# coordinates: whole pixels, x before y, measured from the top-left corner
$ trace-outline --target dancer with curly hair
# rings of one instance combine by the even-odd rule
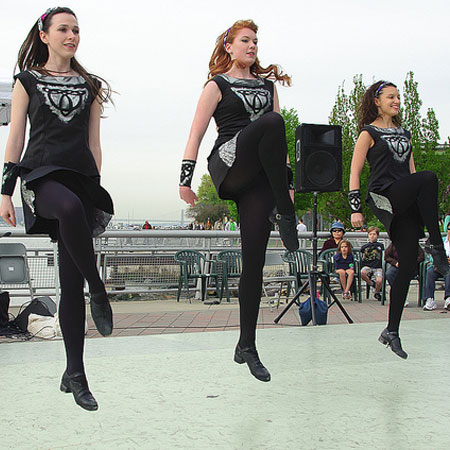
[[[397,88],[393,83],[386,81],[378,81],[368,88],[363,97],[359,109],[359,126],[360,134],[355,147],[351,166],[349,200],[351,211],[351,221],[353,226],[360,227],[363,223],[360,194],[360,176],[366,158],[370,167],[367,201],[374,214],[384,225],[398,253],[399,270],[390,292],[388,324],[379,337],[380,342],[390,347],[395,354],[404,359],[408,356],[402,347],[399,335],[399,326],[410,283],[417,270],[418,240],[424,236],[424,226],[426,226],[430,236],[432,255],[440,273],[445,274],[449,273],[449,266],[443,246],[438,223],[438,181],[436,175],[429,171],[416,172],[411,143],[411,134],[401,126],[401,118],[399,114],[400,98]]]

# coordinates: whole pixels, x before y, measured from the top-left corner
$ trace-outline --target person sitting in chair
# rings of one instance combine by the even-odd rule
[[[434,299],[435,284],[437,279],[442,276],[437,270],[434,264],[427,268],[426,278],[425,293],[426,302],[423,309],[427,311],[431,311],[437,308],[437,305]],[[450,216],[447,216],[444,223],[444,229],[447,233],[447,235],[443,240],[446,253],[450,264]],[[445,287],[444,296],[445,300],[443,309],[450,310],[450,274],[448,274],[442,278],[444,278]],[[431,254],[429,257],[432,262]]]
[[[345,233],[345,229],[344,225],[340,222],[337,222],[333,223],[330,229],[331,236],[329,239],[325,241],[320,251],[321,254],[324,250],[336,248],[338,248],[338,245],[342,240]]]

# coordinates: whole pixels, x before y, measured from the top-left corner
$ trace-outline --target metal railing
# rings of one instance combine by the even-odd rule
[[[182,249],[191,249],[201,251],[209,259],[213,259],[220,250],[240,249],[240,231],[203,231],[181,230],[150,230],[128,231],[108,231],[93,241],[99,270],[109,292],[114,293],[150,293],[173,292],[178,288],[179,265],[174,261],[175,252]],[[57,245],[51,242],[48,237],[42,240],[43,244],[36,248],[28,247],[31,239],[36,240],[37,235],[27,235],[23,231],[13,230],[9,238],[2,238],[6,243],[9,239],[24,243],[27,248],[27,254],[33,290],[37,295],[53,295],[59,299],[59,280],[57,270]],[[344,235],[358,248],[368,241],[366,233],[350,232]],[[268,246],[268,251],[284,251],[278,232],[272,232]],[[311,248],[311,232],[303,232],[298,235],[307,250]],[[1,285],[1,289],[7,289],[18,296],[23,295],[23,286]],[[319,232],[319,249],[322,242],[331,235],[327,232]],[[379,240],[387,245],[389,241],[386,233],[381,233]],[[284,269],[271,267],[270,270],[280,271]]]

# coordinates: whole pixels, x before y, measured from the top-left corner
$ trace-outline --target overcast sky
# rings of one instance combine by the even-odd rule
[[[401,86],[408,71],[413,70],[425,108],[433,107],[439,120],[442,142],[450,135],[450,51],[448,29],[450,7],[447,0],[431,0],[427,2],[412,0],[342,0],[306,1],[298,0],[246,2],[242,1],[178,0],[154,1],[79,0],[60,3],[72,8],[78,16],[81,32],[81,43],[76,56],[87,69],[107,79],[118,93],[114,98],[116,107],[107,109],[108,118],[102,121],[103,183],[115,200],[116,218],[177,219],[185,205],[177,196],[180,164],[197,101],[207,76],[208,64],[217,36],[239,19],[252,18],[259,26],[259,57],[262,64],[279,63],[294,81],[291,88],[278,87],[281,106],[297,109],[301,121],[309,123],[326,123],[335,99],[338,87],[345,79],[346,88],[351,88],[353,75],[362,73],[366,85],[378,79],[388,79]],[[2,1],[0,8],[0,40],[1,44],[0,77],[4,79],[11,76],[19,48],[31,26],[51,4],[38,0],[22,0],[18,7],[16,2]],[[206,170],[206,159],[216,137],[213,121],[203,141],[193,183],[195,189]],[[3,149],[7,138],[8,127],[0,127],[0,142]]]

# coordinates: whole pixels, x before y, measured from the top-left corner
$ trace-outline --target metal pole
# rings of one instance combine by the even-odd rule
[[[310,295],[312,318],[312,324],[317,325],[316,318],[315,303],[317,287],[317,278],[315,274],[318,268],[317,263],[318,258],[317,257],[318,240],[317,233],[317,200],[318,192],[314,191],[313,194],[313,224],[312,243],[313,251],[312,272],[312,276],[311,273],[309,278],[310,290]]]

